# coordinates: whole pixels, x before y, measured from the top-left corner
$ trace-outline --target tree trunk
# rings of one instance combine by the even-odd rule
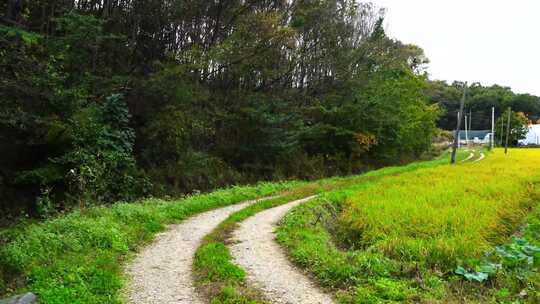
[[[22,0],[8,0],[8,2],[6,14],[5,18],[10,21],[17,22],[18,17],[20,13],[22,6]]]

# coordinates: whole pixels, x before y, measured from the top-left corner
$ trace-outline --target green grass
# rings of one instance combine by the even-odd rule
[[[209,237],[206,243],[211,245],[198,251],[199,278],[206,286],[219,285],[215,294],[216,303],[249,303],[249,299],[261,299],[255,292],[247,287],[242,290],[244,271],[232,264],[225,243],[227,233],[241,220],[261,210],[298,198],[359,182],[357,176],[352,177],[327,179],[319,182],[262,183],[256,186],[234,187],[170,202],[154,199],[138,203],[120,203],[107,207],[94,207],[73,212],[41,222],[23,222],[17,226],[0,231],[0,297],[31,290],[39,296],[41,303],[121,303],[120,291],[124,285],[122,266],[133,252],[149,241],[168,224],[179,222],[194,214],[246,200],[292,190],[280,198],[258,204],[235,215],[222,225],[214,241]],[[392,167],[365,174],[362,178],[375,179],[378,175],[393,174],[419,168],[445,164],[447,157],[432,161],[415,163],[404,167]]]
[[[538,244],[540,213],[529,212],[537,206],[540,193],[540,150],[511,150],[507,157],[498,149],[481,162],[450,166],[427,167],[362,183],[322,195],[319,199],[297,208],[288,215],[278,231],[278,240],[288,248],[291,257],[298,265],[309,270],[320,284],[334,290],[343,303],[432,302],[448,303],[455,302],[479,303],[516,300],[537,303],[539,279],[536,264],[529,266],[527,277],[515,275],[523,272],[523,268],[516,268],[497,255],[493,249],[495,245],[508,244],[505,248],[515,248],[510,238],[526,221],[530,223],[522,234],[531,244]],[[468,282],[454,272],[459,265],[472,272],[479,271],[486,262],[485,253],[491,253],[490,263],[502,265],[485,283]],[[527,297],[519,298],[519,292],[527,291]]]
[[[447,155],[438,159],[414,163],[404,166],[389,167],[359,175],[342,178],[332,178],[306,184],[293,189],[279,197],[254,204],[232,214],[210,234],[206,236],[204,241],[197,251],[194,264],[195,276],[199,290],[214,304],[223,303],[267,303],[261,292],[246,284],[244,270],[232,262],[230,253],[226,245],[232,231],[236,229],[238,224],[249,217],[261,211],[302,198],[336,189],[345,188],[361,183],[372,182],[383,177],[446,164],[448,160]],[[460,152],[459,159],[464,159],[465,153]]]
[[[278,197],[258,202],[232,214],[211,233],[205,237],[203,243],[198,249],[195,256],[194,269],[198,290],[215,304],[220,303],[266,303],[262,293],[252,287],[247,285],[245,281],[245,273],[243,269],[233,263],[229,250],[226,245],[230,235],[237,227],[239,223],[261,211],[274,207],[327,190],[332,187],[349,182],[352,178],[334,178],[307,184],[293,189]]]
[[[404,260],[424,263],[431,267],[437,267],[444,271],[454,268],[457,259],[477,258],[494,245],[503,243],[509,235],[515,231],[529,211],[536,204],[540,186],[540,152],[536,150],[515,150],[506,157],[500,150],[482,162],[460,166],[442,166],[389,177],[345,199],[339,220],[342,231],[352,246],[380,251],[388,256]]]
[[[75,212],[39,223],[33,223],[5,230],[0,233],[0,294],[3,295],[30,290],[39,296],[41,303],[121,303],[119,292],[123,285],[121,265],[129,253],[151,240],[153,236],[168,224],[180,221],[194,214],[246,200],[277,193],[300,184],[296,182],[289,183],[264,183],[249,187],[235,187],[171,202],[156,200],[148,200],[141,203],[121,203],[108,207],[97,207]]]

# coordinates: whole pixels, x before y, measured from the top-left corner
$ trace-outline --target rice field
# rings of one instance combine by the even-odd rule
[[[497,150],[484,161],[455,166],[447,165],[405,173],[398,176],[390,176],[359,191],[345,199],[339,225],[352,246],[379,251],[390,257],[423,263],[445,270],[453,269],[458,259],[478,258],[490,248],[505,241],[519,227],[530,210],[537,204],[540,193],[540,150],[524,149],[520,150],[516,149],[505,155],[502,150]]]
[[[540,149],[511,149],[507,156],[502,149],[494,149],[483,161],[422,167],[366,181],[323,194],[317,200],[298,207],[285,217],[277,232],[279,241],[287,250],[291,259],[300,267],[305,269],[321,285],[333,291],[340,303],[540,303]]]

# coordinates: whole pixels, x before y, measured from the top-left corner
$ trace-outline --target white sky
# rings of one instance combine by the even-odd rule
[[[540,0],[403,0],[370,0],[375,4],[387,8],[385,27],[389,36],[407,43],[416,44],[423,48],[431,62],[428,69],[431,78],[450,81],[457,80],[480,82],[485,85],[498,84],[511,87],[515,92],[540,95]]]

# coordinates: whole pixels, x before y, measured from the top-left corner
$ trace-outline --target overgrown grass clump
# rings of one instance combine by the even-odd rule
[[[120,303],[119,291],[123,285],[121,269],[121,263],[129,253],[149,240],[167,224],[180,221],[194,214],[246,200],[277,193],[302,184],[297,182],[288,183],[262,183],[255,186],[235,187],[170,202],[152,199],[139,203],[120,203],[107,207],[96,207],[78,211],[39,223],[26,224],[0,232],[0,296],[30,290],[39,296],[41,303]]]
[[[319,283],[334,290],[342,303],[389,303],[393,301],[440,303],[519,301],[533,303],[539,300],[538,289],[539,282],[538,265],[540,258],[535,252],[540,236],[538,229],[539,213],[530,211],[538,206],[540,191],[540,150],[512,150],[506,157],[499,149],[481,162],[449,166],[428,167],[361,183],[348,188],[327,193],[311,203],[298,207],[288,215],[278,232],[278,240],[288,248],[292,259],[301,266],[310,270]],[[495,268],[484,283],[470,282],[455,271],[460,267],[471,274],[482,275],[486,264]],[[510,238],[516,232],[526,240]],[[521,261],[520,269],[510,258]]]

